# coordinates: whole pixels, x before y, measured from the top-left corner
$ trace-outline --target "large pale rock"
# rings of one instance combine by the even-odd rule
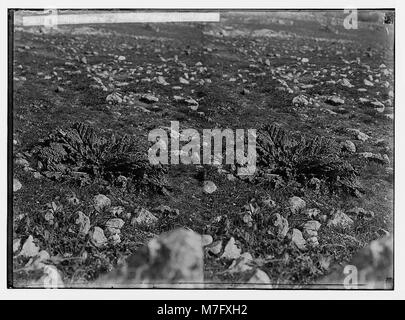
[[[195,287],[200,285],[203,281],[203,252],[201,242],[201,236],[193,231],[184,229],[177,229],[172,231],[165,233],[153,239],[145,246],[129,257],[123,267],[101,278],[97,282],[98,285],[104,287],[129,287],[168,286],[179,285]]]
[[[354,255],[350,263],[343,266],[337,266],[331,269],[335,271],[321,279],[318,283],[321,288],[368,289],[392,289],[393,285],[393,240],[392,236],[388,236],[374,241]]]

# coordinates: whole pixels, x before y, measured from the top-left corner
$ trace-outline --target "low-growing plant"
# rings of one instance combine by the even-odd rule
[[[331,189],[344,191],[352,194],[357,195],[361,190],[357,177],[357,172],[344,156],[341,152],[341,147],[335,140],[318,136],[311,138],[302,136],[298,138],[294,136],[276,124],[272,124],[264,127],[258,131],[257,140],[257,160],[258,176],[265,179],[266,175],[281,177],[286,182],[296,181],[300,183],[308,183],[312,178],[316,178],[328,185]]]
[[[48,139],[33,149],[33,155],[38,161],[38,169],[46,173],[52,173],[57,172],[63,177],[79,177],[82,179],[89,179],[100,178],[112,181],[118,177],[123,176],[131,180],[136,186],[154,189],[161,189],[168,186],[165,176],[166,170],[163,166],[153,166],[148,162],[146,147],[142,145],[139,141],[128,135],[120,136],[114,133],[109,135],[102,131],[98,131],[86,124],[80,123],[76,123],[68,129],[58,128],[56,131],[50,134]]]

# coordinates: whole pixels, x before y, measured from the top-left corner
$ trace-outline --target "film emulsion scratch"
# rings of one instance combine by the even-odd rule
[[[137,10],[10,10],[14,16],[8,37],[13,38],[9,80],[13,89],[9,110],[12,128],[9,150],[11,155],[12,183],[9,226],[9,283],[12,288],[138,288],[241,289],[393,289],[395,280],[393,272],[394,110],[394,10],[213,10],[209,11]]]

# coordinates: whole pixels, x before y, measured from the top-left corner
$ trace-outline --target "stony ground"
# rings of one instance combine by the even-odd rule
[[[15,28],[14,38],[13,157],[13,285],[18,286],[36,283],[46,273],[56,275],[66,287],[90,283],[113,269],[156,235],[182,226],[203,235],[204,281],[212,284],[249,282],[270,283],[274,286],[299,286],[313,283],[351,259],[352,255],[371,241],[392,232],[393,214],[393,119],[394,115],[392,38],[382,26],[363,25],[357,30],[346,30],[340,25],[325,27],[313,20],[247,19],[226,14],[220,24],[110,25],[62,27],[55,31],[38,28]],[[151,129],[170,127],[170,121],[179,121],[181,129],[254,128],[270,136],[283,160],[276,159],[276,168],[263,160],[275,158],[268,150],[260,153],[258,175],[250,179],[240,179],[231,166],[174,165],[159,169],[151,168],[142,158],[148,147],[147,135]],[[274,127],[295,143],[321,144],[319,153],[287,147],[275,138]]]

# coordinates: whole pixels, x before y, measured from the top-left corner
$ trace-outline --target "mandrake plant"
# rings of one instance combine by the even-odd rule
[[[160,190],[168,186],[167,182],[165,178],[166,169],[161,166],[151,165],[147,157],[147,151],[145,147],[140,145],[139,141],[128,135],[120,136],[113,134],[108,136],[101,131],[97,131],[88,125],[81,123],[76,123],[68,129],[60,128],[50,134],[49,138],[39,145],[34,148],[32,153],[37,159],[43,171],[48,172],[56,172],[64,176],[83,175],[93,178],[102,178],[110,181],[120,176],[130,178],[137,186]]]
[[[298,139],[288,132],[276,124],[272,124],[263,127],[258,131],[257,140],[257,165],[259,173],[262,177],[268,174],[280,176],[285,181],[296,181],[300,183],[306,183],[312,178],[317,178],[325,183],[332,189],[338,189],[358,196],[361,191],[357,176],[357,172],[349,162],[345,159],[341,153],[341,147],[335,140],[318,136],[311,138],[302,137]]]

